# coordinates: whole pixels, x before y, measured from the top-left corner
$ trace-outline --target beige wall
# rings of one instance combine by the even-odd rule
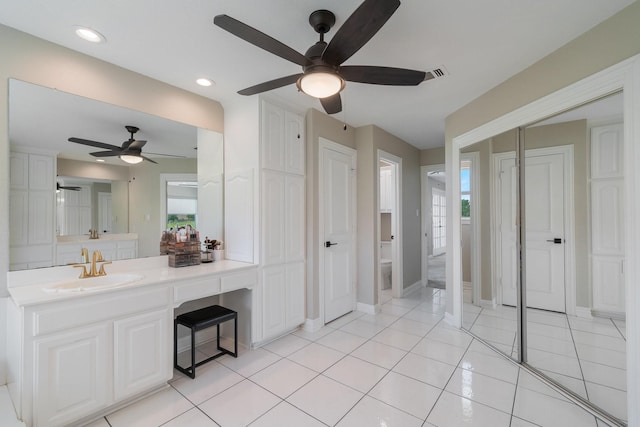
[[[436,165],[445,164],[445,147],[443,146],[429,149],[424,149],[420,151],[420,166]]]
[[[448,171],[452,167],[450,163],[453,138],[463,134],[521,107],[630,57],[640,53],[640,2],[636,2],[623,10],[504,82],[447,117],[445,123],[445,146]],[[450,299],[447,303],[447,312],[453,313],[453,303]],[[447,262],[447,277],[451,277],[452,262]],[[448,282],[448,287],[454,285]]]
[[[125,69],[26,34],[0,24],[0,51],[2,55],[0,70],[0,168],[1,173],[0,180],[0,208],[0,241],[8,242],[8,153],[9,149],[8,130],[8,79],[13,78],[109,103],[223,133],[224,113],[220,103],[177,88]],[[6,296],[6,272],[8,268],[8,250],[1,250],[0,255],[0,297]]]

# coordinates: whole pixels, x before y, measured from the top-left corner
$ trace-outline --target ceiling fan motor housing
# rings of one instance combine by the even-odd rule
[[[313,27],[315,31],[322,35],[326,33],[332,28],[336,21],[335,15],[330,11],[322,9],[324,10],[317,10],[311,13],[309,17],[309,24]]]

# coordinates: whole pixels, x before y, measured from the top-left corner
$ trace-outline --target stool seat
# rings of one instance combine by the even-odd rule
[[[195,377],[195,368],[225,354],[237,357],[237,312],[227,308],[217,305],[207,307],[182,314],[176,317],[174,323],[174,368],[194,379]],[[197,363],[195,361],[195,332],[208,328],[213,326],[217,326],[217,347],[219,353]],[[191,343],[191,366],[187,368],[179,366],[177,360],[177,343],[178,339],[177,335],[178,325],[182,325],[190,329]],[[234,320],[234,352],[220,346],[220,324],[229,320]]]

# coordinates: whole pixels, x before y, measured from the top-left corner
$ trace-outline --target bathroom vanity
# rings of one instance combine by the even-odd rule
[[[82,423],[126,405],[134,399],[164,387],[173,374],[172,350],[174,309],[185,303],[217,295],[224,304],[239,312],[243,337],[250,345],[252,313],[256,312],[257,271],[255,265],[236,261],[223,261],[183,268],[169,268],[165,256],[117,261],[107,266],[107,276],[78,279],[78,270],[69,266],[12,272],[8,274],[10,298],[8,305],[8,387],[18,415],[28,427],[74,425]]]

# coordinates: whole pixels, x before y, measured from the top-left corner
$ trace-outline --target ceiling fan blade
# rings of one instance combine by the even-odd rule
[[[140,155],[139,157],[143,158],[143,159],[152,163],[157,164],[157,162],[147,157]]]
[[[122,152],[122,151],[118,149],[117,151],[112,151],[114,150],[108,151],[93,152],[89,154],[95,157],[104,157],[119,156]]]
[[[162,153],[157,153],[149,152],[145,151],[146,154],[149,154],[159,156],[167,157],[182,158],[187,158],[187,156],[179,155],[168,154]]]
[[[333,37],[323,54],[322,59],[329,64],[334,65],[340,65],[354,54],[372,38],[393,14],[400,5],[400,0],[365,0],[351,15],[339,29]]]
[[[321,98],[320,101],[327,114],[334,114],[342,111],[342,107],[341,98],[339,93],[334,95],[326,98]]]
[[[382,85],[409,86],[413,86],[418,85],[425,80],[426,72],[399,68],[371,66],[344,66],[340,68],[339,73],[345,80],[355,82]]]
[[[117,146],[100,142],[89,140],[79,138],[71,137],[72,138],[68,138],[68,141],[89,146],[111,150],[119,150],[122,148]]]
[[[302,66],[308,65],[310,62],[305,56],[279,41],[227,15],[219,15],[214,18],[214,24],[242,39],[256,46],[287,60]]]
[[[238,91],[239,94],[244,95],[252,95],[260,93],[285,86],[294,83],[304,74],[301,73],[296,74],[269,81],[261,83],[257,85]]]
[[[146,143],[148,141],[144,140],[135,140],[128,144],[128,145],[126,148],[126,149],[131,150],[131,149],[138,150],[142,148]]]

